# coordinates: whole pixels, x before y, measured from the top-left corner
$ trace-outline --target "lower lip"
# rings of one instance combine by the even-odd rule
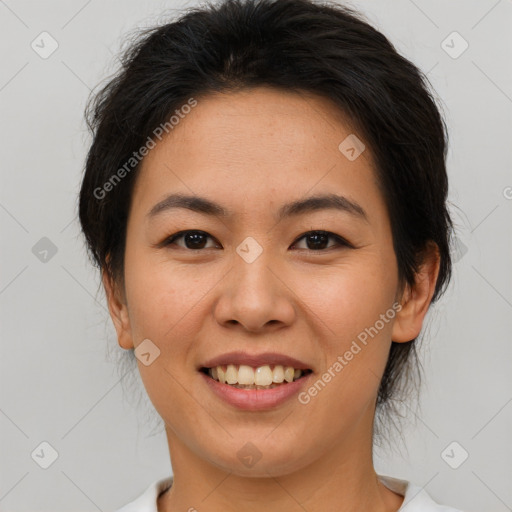
[[[308,382],[313,373],[310,373],[290,383],[282,384],[274,388],[264,389],[242,389],[221,383],[202,372],[200,372],[209,387],[215,394],[226,402],[240,409],[256,411],[274,408],[282,404],[297,394]]]

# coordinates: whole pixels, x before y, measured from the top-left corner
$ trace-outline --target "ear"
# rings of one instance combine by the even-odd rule
[[[434,242],[430,242],[424,250],[423,261],[418,272],[415,276],[415,284],[406,286],[400,302],[402,309],[397,312],[393,326],[392,333],[392,341],[399,343],[411,341],[417,337],[421,330],[424,318],[428,310],[435,288],[440,266],[440,258],[438,246]]]
[[[106,295],[109,311],[117,333],[118,343],[123,349],[130,349],[134,348],[132,337],[127,305],[123,294],[118,288],[112,277],[106,269],[102,269],[102,280]]]

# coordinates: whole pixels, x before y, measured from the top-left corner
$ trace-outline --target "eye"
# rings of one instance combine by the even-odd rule
[[[188,230],[179,232],[167,238],[162,244],[164,246],[168,246],[174,244],[184,247],[178,244],[175,244],[175,241],[179,239],[183,239],[185,243],[185,249],[197,250],[207,248],[204,243],[207,238],[213,238],[206,233],[202,231],[194,230]]]
[[[339,246],[352,247],[351,244],[341,237],[333,233],[327,231],[319,230],[311,231],[301,236],[293,245],[297,244],[298,240],[306,239],[306,244],[310,246],[305,248],[306,250],[317,251],[321,251],[326,249],[326,244],[330,238],[335,240],[338,243],[334,245],[334,247]],[[314,248],[309,248],[312,246]],[[332,248],[332,246],[327,248]]]
[[[292,246],[293,247],[297,244],[299,240],[305,239],[308,246],[304,249],[317,252],[339,246],[349,247],[353,247],[351,244],[341,237],[333,233],[322,230],[314,230],[306,233],[296,240]],[[172,235],[159,244],[161,247],[173,245],[177,245],[186,249],[193,250],[198,250],[212,248],[204,245],[208,238],[213,239],[209,234],[203,231],[195,230],[185,230]],[[335,246],[325,247],[329,239],[336,240]],[[185,246],[175,243],[179,239],[183,239]]]

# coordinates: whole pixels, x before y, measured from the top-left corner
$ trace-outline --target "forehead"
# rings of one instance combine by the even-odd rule
[[[174,128],[147,155],[142,162],[134,191],[138,199],[132,203],[147,209],[170,192],[177,191],[216,198],[217,202],[229,205],[237,212],[266,205],[273,199],[280,203],[283,196],[297,198],[306,195],[309,190],[315,193],[339,192],[345,195],[369,196],[377,192],[370,149],[366,147],[359,157],[351,161],[338,149],[341,142],[356,132],[352,124],[330,100],[310,93],[281,91],[273,88],[261,87],[232,93],[208,95],[196,98],[197,105],[181,116]]]
[[[318,159],[317,151],[323,146],[329,153],[337,149],[339,136],[347,135],[355,131],[349,118],[329,99],[306,92],[285,91],[269,87],[258,87],[237,92],[209,94],[196,99],[197,104],[172,130],[167,138],[172,139],[175,144],[184,144],[201,145],[201,150],[214,152],[217,147],[220,154],[213,153],[216,157],[236,155],[248,160],[252,158],[264,159],[267,155],[270,159],[291,150],[297,155],[313,151]],[[189,157],[197,152],[191,150]],[[180,151],[188,149],[181,146]]]

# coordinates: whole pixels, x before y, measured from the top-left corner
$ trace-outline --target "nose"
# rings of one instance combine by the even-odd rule
[[[256,332],[280,329],[293,323],[296,314],[293,291],[285,283],[283,273],[279,271],[279,266],[266,255],[270,252],[265,250],[258,258],[250,263],[237,256],[232,269],[219,286],[220,294],[216,303],[214,314],[218,323],[225,327],[239,324],[245,331]]]

